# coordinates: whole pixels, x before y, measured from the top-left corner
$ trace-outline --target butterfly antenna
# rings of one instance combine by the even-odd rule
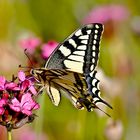
[[[19,65],[19,68],[31,69],[34,67],[28,67]]]
[[[29,54],[27,52],[27,48],[26,50],[25,48],[24,53],[28,59],[33,69],[33,64],[30,57],[29,58]]]

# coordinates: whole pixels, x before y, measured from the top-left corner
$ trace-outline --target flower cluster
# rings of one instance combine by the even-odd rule
[[[44,63],[42,60],[45,60],[46,61],[50,55],[54,50],[57,46],[59,44],[55,41],[51,40],[46,43],[42,43],[41,39],[40,39],[36,37],[28,37],[30,38],[23,39],[19,41],[19,45],[22,47],[20,48],[27,49],[27,51],[30,55],[31,60],[34,65],[35,66],[37,67],[41,65],[42,67]],[[30,63],[29,64],[30,66]]]
[[[23,71],[19,71],[18,73],[18,77],[13,77],[12,81],[7,81],[4,76],[0,76],[0,124],[6,126],[8,130],[15,129],[20,127],[26,123],[28,123],[33,120],[35,115],[32,111],[38,109],[39,109],[39,105],[35,100],[37,93],[36,88],[35,90],[33,82],[31,78],[32,77],[26,77],[24,72]]]

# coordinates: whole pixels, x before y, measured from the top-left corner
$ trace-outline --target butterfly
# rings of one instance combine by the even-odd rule
[[[103,25],[98,23],[92,23],[94,24],[89,24],[82,27],[77,30],[68,37],[60,44],[57,47],[50,56],[47,61],[44,68],[36,68],[31,70],[31,73],[33,76],[37,81],[40,88],[40,93],[44,90],[47,90],[46,91],[54,105],[58,106],[59,103],[61,98],[61,94],[63,94],[68,97],[76,108],[81,109],[85,108],[89,111],[93,111],[93,108],[97,108],[100,109],[97,105],[99,102],[104,104],[111,108],[112,108],[109,104],[100,97],[99,82],[100,82],[96,77],[97,72],[95,68],[97,64],[99,51],[100,40],[103,30]]]

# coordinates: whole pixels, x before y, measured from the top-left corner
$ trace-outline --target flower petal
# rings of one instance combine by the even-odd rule
[[[28,116],[32,115],[32,111],[24,109],[22,111],[23,114],[29,115]]]
[[[30,86],[29,90],[30,90],[33,95],[37,95],[37,92],[34,86]]]
[[[20,110],[21,106],[20,108],[20,102],[19,102],[16,98],[12,99],[11,103],[13,104],[9,104],[10,108],[15,111],[18,112],[20,112],[21,108]]]
[[[4,108],[0,107],[0,115],[4,115],[3,114],[5,110]]]
[[[59,44],[55,41],[49,41],[48,43],[44,44],[43,43],[42,50],[42,57],[44,58],[48,58],[54,50],[58,45]]]
[[[8,82],[10,83],[6,83],[5,86],[6,89],[15,90],[20,90],[20,89],[17,84],[13,82]]]
[[[35,109],[35,110],[40,108],[40,106],[37,102],[33,109]]]
[[[0,99],[0,107],[4,107],[2,106],[6,104],[6,100],[4,99]]]
[[[29,80],[25,80],[22,82],[21,89],[21,90],[25,91],[30,85],[30,84]]]
[[[20,81],[24,81],[25,79],[25,73],[23,71],[19,71],[18,73],[18,77]]]
[[[25,114],[32,113],[30,112],[34,109],[38,109],[39,107],[39,106],[32,98],[31,94],[29,93],[27,93],[23,95],[21,100],[21,104],[22,112],[24,112]]]
[[[32,101],[32,98],[30,93],[27,93],[23,95],[21,99],[21,106],[22,106],[26,103]]]

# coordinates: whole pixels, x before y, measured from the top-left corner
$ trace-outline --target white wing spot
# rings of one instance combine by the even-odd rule
[[[68,56],[70,53],[71,55],[71,53],[70,49],[69,49],[62,45],[63,46],[60,46],[59,50],[65,55],[63,56]]]
[[[91,30],[87,30],[87,34],[91,34]]]
[[[66,66],[70,71],[74,71],[79,73],[83,73],[83,63],[82,62],[78,62],[67,60],[65,60],[64,63]]]
[[[92,63],[95,63],[95,58],[92,58]]]
[[[95,28],[99,29],[100,28],[99,25],[98,26],[96,23]]]
[[[97,35],[95,33],[94,38],[95,39],[97,39]]]
[[[82,40],[81,43],[83,44],[87,44],[87,40]]]
[[[74,34],[77,36],[83,35],[82,34],[81,30],[79,30]]]
[[[94,65],[91,65],[90,67],[90,71],[93,71],[94,69]]]
[[[92,85],[95,86],[95,84],[97,81],[97,79],[93,79],[92,81]]]
[[[91,73],[90,71],[90,76],[93,77],[93,75],[94,71],[92,71]]]
[[[92,55],[94,58],[96,55],[96,54],[93,50]]]
[[[95,50],[96,48],[96,46],[94,44],[92,47],[92,50]]]
[[[98,32],[98,30],[95,30],[95,34],[99,33]]]
[[[97,88],[95,87],[94,88],[93,86],[92,91],[94,94],[97,90]]]
[[[72,39],[67,40],[69,41],[69,43],[73,45],[74,48],[75,46],[75,49],[77,45],[76,44],[74,40]]]
[[[68,58],[72,60],[79,61],[80,62],[84,62],[84,57],[82,56],[74,55],[70,55]],[[77,67],[76,65],[75,67]],[[72,61],[72,63],[73,63],[73,62]]]
[[[85,45],[81,45],[77,47],[77,49],[82,50],[86,50],[87,48],[87,46]]]
[[[78,38],[80,39],[89,39],[89,35],[83,35]]]
[[[96,44],[96,40],[93,40],[93,44],[95,45]]]
[[[94,96],[93,104],[94,102],[99,100],[99,98],[95,97]]]
[[[84,56],[85,55],[85,51],[76,51],[74,52],[73,53],[73,54],[82,55]]]

